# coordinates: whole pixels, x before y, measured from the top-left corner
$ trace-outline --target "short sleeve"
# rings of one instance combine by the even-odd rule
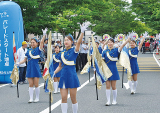
[[[40,49],[40,45],[38,48],[40,52],[44,50]]]
[[[58,61],[59,59],[61,63],[62,62],[61,57],[61,53],[63,52],[60,52],[58,56]]]
[[[107,49],[108,47],[106,44],[103,49],[103,51]]]
[[[116,51],[119,53],[121,52],[120,49],[120,47],[119,47],[115,49],[117,50]]]
[[[105,51],[103,51],[102,54],[102,59],[105,59]]]
[[[57,59],[58,59],[60,63],[61,61],[61,51],[58,55]]]
[[[29,52],[29,50],[28,50],[25,55],[25,58],[28,58]]]
[[[78,54],[80,52],[80,48],[79,51],[76,51],[74,46],[73,50],[74,48],[74,53]]]

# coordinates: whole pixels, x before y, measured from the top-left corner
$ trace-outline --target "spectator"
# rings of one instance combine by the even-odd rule
[[[41,50],[40,59],[41,71],[43,71],[45,62],[46,61],[44,53],[44,48],[42,52]]]
[[[88,41],[85,42],[86,47],[85,54],[85,65],[87,62],[87,54],[89,49],[88,45]]]
[[[150,45],[149,40],[145,43],[145,47],[149,47]]]
[[[47,57],[47,49],[48,43],[48,39],[45,39],[44,42],[44,53],[46,59]]]
[[[19,65],[19,82],[20,84],[27,83],[27,81],[25,79],[26,74],[27,62],[24,63]],[[18,57],[17,62],[19,62],[24,59],[26,52],[27,54],[27,48],[26,50],[27,46],[27,42],[25,41],[22,42],[22,47],[20,47],[17,51],[17,55]]]
[[[80,54],[80,55],[82,66],[81,71],[85,65],[85,60],[86,62],[85,57],[86,52],[85,54],[85,52],[87,48],[85,42],[83,38],[82,42],[83,41],[80,47],[80,51],[81,49]]]

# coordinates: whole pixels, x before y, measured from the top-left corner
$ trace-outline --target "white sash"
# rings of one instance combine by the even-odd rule
[[[60,62],[60,60],[56,59],[54,54],[53,57],[53,58],[55,62]]]
[[[33,56],[30,50],[29,53],[29,54],[32,59],[37,59],[41,57],[39,55]]]
[[[132,57],[137,58],[137,55],[133,55],[131,52],[131,50],[129,50],[129,55]]]
[[[74,62],[75,61],[67,61],[64,57],[64,52],[61,53],[61,58],[64,63],[64,64],[69,65],[75,65]]]
[[[107,57],[112,61],[118,61],[118,58],[117,57],[113,58],[110,56],[109,52],[107,52]]]

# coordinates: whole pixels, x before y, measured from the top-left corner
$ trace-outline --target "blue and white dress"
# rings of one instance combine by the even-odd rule
[[[32,49],[29,49],[25,55],[25,58],[26,56],[28,60],[27,69],[26,77],[28,78],[41,77],[42,77],[40,69],[38,62],[39,62],[40,56],[42,49],[41,51],[39,47],[34,48],[36,49],[30,48]]]
[[[56,70],[59,65],[59,62],[62,62],[59,60],[61,56],[61,53],[56,54],[55,52],[53,55],[53,62],[54,72]],[[55,75],[54,77],[61,77],[61,71],[56,74]]]
[[[132,72],[132,76],[134,74],[140,73],[138,64],[137,59],[137,58],[139,51],[138,47],[134,47],[136,48],[129,48],[129,53],[130,63]]]
[[[61,75],[59,83],[59,88],[76,88],[80,86],[80,83],[77,75],[75,66],[76,62],[76,59],[78,55],[78,52],[76,52],[74,47],[71,48],[67,50],[66,48],[62,53],[61,51],[61,56],[60,58],[62,70],[61,71]]]
[[[118,71],[116,64],[116,63],[118,60],[119,51],[118,48],[114,48],[110,50],[111,49],[108,49],[104,50],[102,54],[102,58],[106,60],[105,61],[108,67],[112,73],[112,76],[109,78],[108,79],[109,81],[114,80],[120,80],[119,74]]]
[[[102,54],[102,50],[103,51],[101,47],[98,47],[99,53]],[[91,47],[90,49],[90,53],[92,56],[93,51],[93,47]]]

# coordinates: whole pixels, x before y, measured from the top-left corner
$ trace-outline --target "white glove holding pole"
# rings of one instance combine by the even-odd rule
[[[19,67],[20,63],[19,65],[19,62],[16,62],[17,67]]]
[[[88,25],[82,24],[81,26],[80,24],[81,32],[82,33],[84,33],[85,30],[87,30]]]
[[[49,30],[46,28],[43,30],[42,28],[43,36],[47,34],[45,33]]]

